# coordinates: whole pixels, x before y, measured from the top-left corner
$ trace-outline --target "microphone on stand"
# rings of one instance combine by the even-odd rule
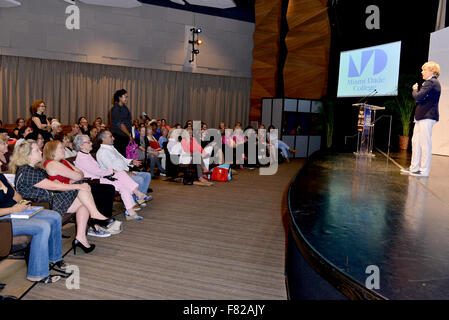
[[[378,93],[377,89],[372,90],[368,95],[367,95],[363,97],[354,104],[352,105],[359,105],[363,100],[363,104],[365,104],[367,99],[368,98]]]

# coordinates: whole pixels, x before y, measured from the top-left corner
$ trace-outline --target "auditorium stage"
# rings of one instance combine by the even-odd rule
[[[430,177],[426,178],[400,175],[400,166],[406,167],[409,163],[409,154],[393,154],[389,160],[384,154],[377,153],[375,158],[357,158],[351,153],[313,156],[298,174],[291,186],[288,198],[290,230],[286,269],[288,290],[291,299],[384,299],[449,299],[449,157],[433,155]],[[375,274],[372,269],[367,272],[367,266],[379,267],[379,289],[368,290],[365,286],[367,278]],[[376,284],[372,277],[368,281],[370,285]]]

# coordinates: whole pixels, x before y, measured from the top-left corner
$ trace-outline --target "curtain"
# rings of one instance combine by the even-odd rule
[[[234,77],[127,67],[8,56],[2,55],[0,59],[0,114],[4,123],[13,123],[20,116],[26,119],[31,116],[30,107],[34,100],[43,99],[47,105],[46,116],[59,119],[62,124],[71,124],[77,121],[80,116],[86,116],[90,124],[99,116],[107,123],[113,94],[116,90],[124,88],[128,91],[129,97],[128,106],[134,119],[138,119],[142,112],[146,112],[150,117],[159,119],[165,118],[170,125],[177,123],[184,124],[188,119],[205,121],[209,127],[217,127],[221,120],[232,127],[238,120],[244,125],[248,124],[250,105],[250,97],[251,79]]]

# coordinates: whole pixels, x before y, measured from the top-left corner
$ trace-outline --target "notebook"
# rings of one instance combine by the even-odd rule
[[[43,209],[43,207],[41,206],[33,206],[23,211],[10,214],[10,218],[15,219],[28,219],[30,218]]]

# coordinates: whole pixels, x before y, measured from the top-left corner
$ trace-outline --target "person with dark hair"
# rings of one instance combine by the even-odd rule
[[[113,98],[113,103],[114,105],[111,110],[111,132],[114,137],[114,146],[117,150],[121,154],[126,157],[126,148],[129,143],[133,138],[131,134],[132,130],[132,119],[131,114],[127,106],[129,95],[125,89],[115,91]]]
[[[8,171],[8,167],[9,161],[11,154],[8,150],[8,140],[5,136],[1,135],[0,136],[0,172],[6,172]]]
[[[191,120],[187,120],[184,126],[184,129],[191,128],[192,130],[193,126],[193,121]]]
[[[78,119],[78,125],[81,132],[81,134],[85,134],[88,135],[90,134],[90,130],[91,128],[86,117],[83,116]]]
[[[171,127],[167,125],[166,119],[161,119],[161,124],[160,128],[161,126],[161,130],[162,132],[162,128],[166,128],[169,132],[171,129]]]
[[[13,129],[12,137],[16,139],[20,139],[22,137],[19,134],[20,129],[24,127],[25,127],[25,122],[24,118],[20,117],[16,119],[16,123],[17,127]]]
[[[19,138],[14,145],[14,149],[22,142],[27,139],[34,139],[33,135],[29,135],[33,133],[33,129],[29,126],[23,126],[19,131]]]
[[[45,114],[46,106],[45,102],[42,100],[35,100],[31,106],[31,114],[32,112],[31,124],[33,131],[36,132],[41,133],[44,138],[45,142],[50,141],[50,132],[51,128],[50,123],[47,118]]]
[[[158,127],[158,121],[155,119],[154,119],[150,121],[150,126],[152,129],[152,134],[155,139],[158,140],[161,135],[160,129]]]
[[[97,128],[98,133],[100,130],[101,132],[101,126],[103,123],[103,121],[101,117],[97,117],[92,126],[93,127]]]

